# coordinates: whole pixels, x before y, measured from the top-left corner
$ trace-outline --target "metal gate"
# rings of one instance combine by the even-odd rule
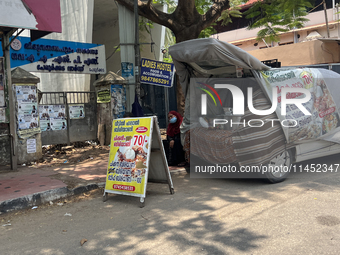
[[[97,122],[96,113],[97,109],[96,104],[96,96],[95,92],[40,92],[38,97],[39,103],[38,101],[39,106],[46,105],[65,105],[65,120],[67,123],[67,128],[64,130],[56,130],[42,131],[41,136],[42,141],[42,145],[63,144],[69,144],[73,142],[82,141],[93,140],[97,139]],[[70,109],[74,105],[83,105],[84,114],[84,118],[74,119],[70,118]]]

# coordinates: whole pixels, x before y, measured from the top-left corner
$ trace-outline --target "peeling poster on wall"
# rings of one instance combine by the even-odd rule
[[[67,123],[65,111],[66,108],[65,105],[39,105],[39,111],[40,123],[41,131],[60,130],[66,130],[67,128]]]
[[[84,105],[85,104],[78,104],[74,105],[69,105],[69,115],[70,119],[81,119],[85,118]]]
[[[67,123],[65,119],[63,118],[52,118],[50,119],[51,125],[52,130],[66,130],[67,128]]]
[[[97,93],[97,103],[110,103],[111,99],[110,91],[109,89],[105,89],[103,90],[99,90]]]
[[[113,84],[115,85],[111,85],[111,105],[112,109],[113,119],[119,118],[123,118],[126,108],[125,110],[126,96],[126,91],[123,85],[119,85]]]
[[[36,139],[27,139],[27,153],[36,153]]]
[[[49,131],[51,130],[50,121],[50,108],[54,106],[46,105],[39,105],[39,111],[40,125],[41,131]]]
[[[29,84],[25,85],[14,85],[13,88],[15,91],[17,106],[17,114],[18,134],[20,138],[28,138],[36,134],[41,132],[40,128],[38,111],[37,94],[37,86]]]

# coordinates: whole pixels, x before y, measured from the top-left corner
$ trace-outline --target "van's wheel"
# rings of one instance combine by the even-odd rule
[[[265,177],[266,180],[272,183],[278,183],[283,181],[286,179],[290,172],[289,173],[290,166],[293,162],[293,158],[291,150],[287,150],[273,158],[266,164],[267,168],[266,172],[261,173],[261,175]]]

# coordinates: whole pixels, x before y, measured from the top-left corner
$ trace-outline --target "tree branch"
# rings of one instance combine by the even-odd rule
[[[139,15],[144,17],[154,22],[167,27],[171,29],[172,31],[173,27],[173,18],[171,14],[168,14],[161,11],[154,7],[151,3],[153,1],[149,0],[147,3],[141,2],[143,1],[138,0],[138,11]],[[118,3],[124,6],[133,12],[134,10],[134,1],[132,0],[116,0]]]
[[[223,11],[230,8],[229,0],[216,0],[215,2],[209,10],[203,15],[202,20],[202,29],[204,29],[207,27],[208,27],[220,17]]]

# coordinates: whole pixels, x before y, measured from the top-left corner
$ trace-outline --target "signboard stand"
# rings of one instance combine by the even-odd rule
[[[157,117],[151,117],[117,119],[113,120],[110,152],[103,201],[106,201],[109,193],[140,197],[140,207],[144,207],[146,192],[147,182],[167,183],[169,187],[170,194],[174,194],[174,189],[166,158],[160,131],[158,124]]]

